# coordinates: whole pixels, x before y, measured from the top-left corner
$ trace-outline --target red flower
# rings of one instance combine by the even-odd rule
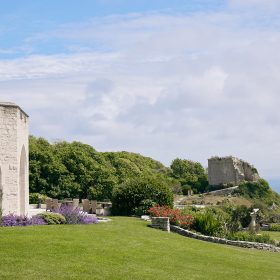
[[[173,209],[167,206],[159,206],[159,205],[149,209],[148,211],[152,217],[169,217],[170,221],[171,224],[178,225],[184,227],[189,227],[192,223],[193,219],[192,215],[188,215],[182,214],[180,210],[178,209]]]

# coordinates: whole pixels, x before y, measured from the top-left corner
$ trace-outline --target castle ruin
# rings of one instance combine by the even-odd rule
[[[28,211],[29,201],[29,163],[28,156],[29,152],[28,143],[28,138],[29,134],[28,129],[28,116],[20,107],[13,103],[4,102],[0,102],[0,207],[3,215],[11,213],[22,215],[26,215]]]
[[[213,157],[208,160],[208,180],[210,186],[227,185],[237,185],[244,181],[256,181],[260,179],[257,169],[252,165],[242,160],[231,156],[226,157]]]

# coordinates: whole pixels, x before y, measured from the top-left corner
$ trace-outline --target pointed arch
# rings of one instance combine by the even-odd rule
[[[26,205],[25,201],[26,191],[26,181],[27,174],[26,176],[27,169],[27,160],[25,146],[23,145],[22,147],[20,159],[19,181],[19,207],[20,215],[25,215],[26,213]]]

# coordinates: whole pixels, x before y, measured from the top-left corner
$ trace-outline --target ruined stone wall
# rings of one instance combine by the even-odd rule
[[[28,208],[28,198],[29,194],[28,177],[28,117],[17,105],[10,103],[0,103],[0,162],[2,185],[0,181],[2,192],[2,208],[3,214],[13,213],[18,214],[27,214]]]
[[[245,180],[248,181],[255,181],[260,178],[257,171],[253,166],[246,162],[237,158],[229,156],[231,157],[213,157],[208,160],[208,177],[209,185],[216,186],[222,184],[227,185],[231,184],[236,185]]]

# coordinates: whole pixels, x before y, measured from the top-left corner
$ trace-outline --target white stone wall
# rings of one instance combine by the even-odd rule
[[[8,103],[0,103],[0,165],[2,176],[2,211],[4,215],[9,213],[22,214],[27,214],[29,201],[29,191],[28,178],[29,174],[28,165],[28,117],[17,105]],[[23,146],[25,150],[26,158],[22,157],[25,163],[24,173],[21,177],[25,181],[20,183],[20,170],[23,169],[20,165]],[[20,207],[21,203],[23,207]]]

